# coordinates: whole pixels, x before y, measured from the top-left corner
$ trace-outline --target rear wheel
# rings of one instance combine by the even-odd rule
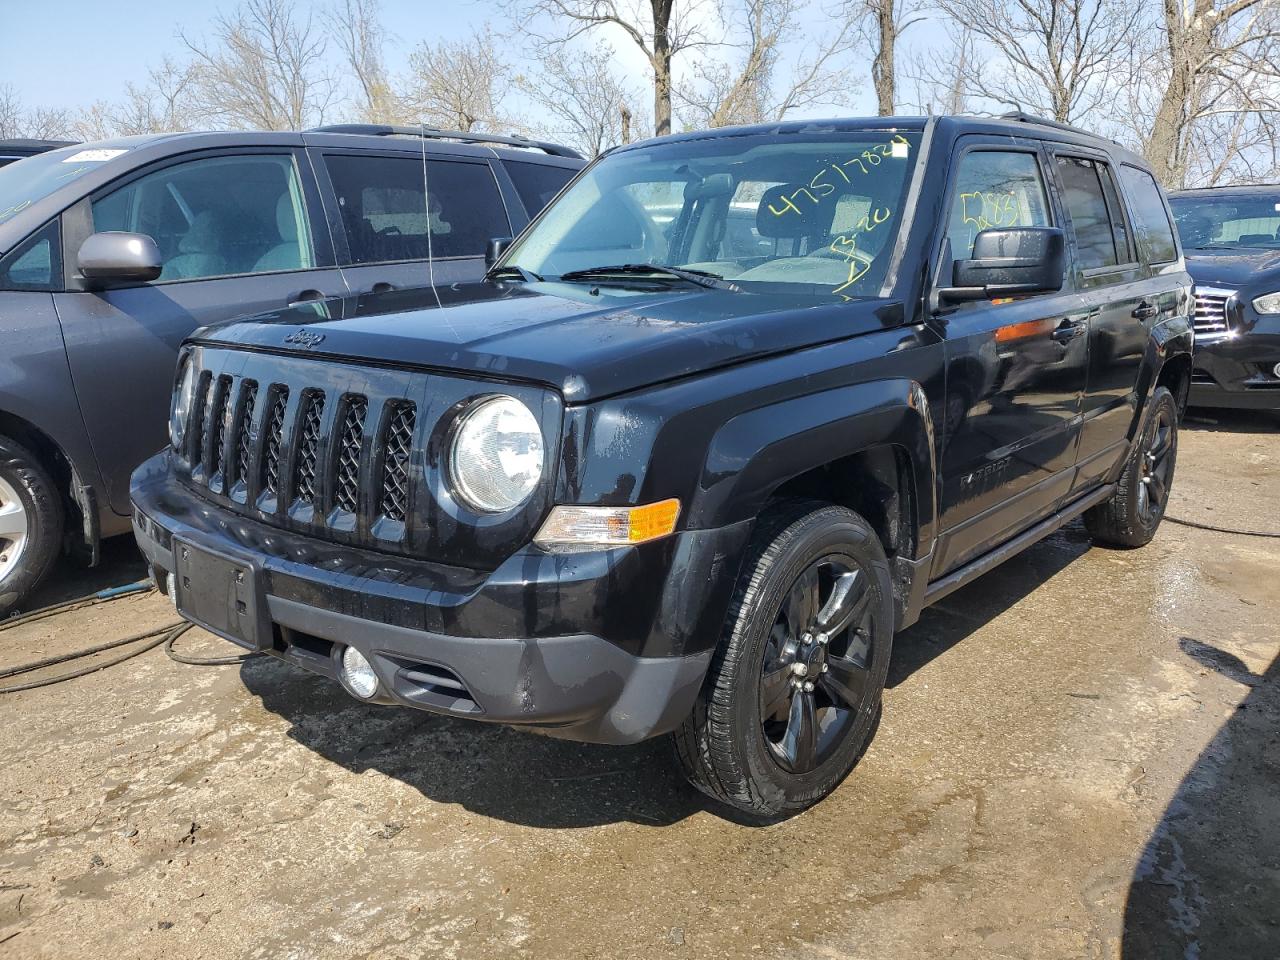
[[[61,504],[52,480],[30,452],[7,437],[0,436],[0,614],[16,606],[39,584],[57,557],[63,529],[63,514]]]
[[[1172,394],[1166,387],[1157,387],[1151,399],[1143,429],[1112,497],[1085,512],[1084,521],[1087,529],[1096,542],[1106,545],[1130,548],[1144,546],[1154,537],[1166,510],[1176,464],[1178,433],[1178,407]]]
[[[808,502],[788,505],[761,519],[726,624],[726,631],[693,714],[675,735],[677,752],[691,782],[702,791],[755,819],[770,820],[795,814],[823,798],[841,782],[863,753],[876,727],[891,649],[893,618],[888,563],[875,532],[859,515],[845,508]]]

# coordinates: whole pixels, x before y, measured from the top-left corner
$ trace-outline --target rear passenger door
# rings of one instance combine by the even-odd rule
[[[1147,281],[1149,272],[1141,261],[1112,166],[1100,152],[1054,144],[1051,148],[1052,164],[1068,228],[1068,242],[1074,250],[1075,280],[1087,313],[1089,365],[1083,403],[1075,490],[1084,490],[1099,483],[1123,455],[1136,404],[1136,386],[1147,338],[1147,326],[1158,312],[1155,292]]]
[[[489,160],[427,155],[425,177],[430,191],[424,190],[424,160],[421,154],[320,149],[317,165],[331,208],[331,219],[340,264],[350,287],[356,293],[379,292],[399,288],[479,280],[485,272],[484,255],[489,238],[511,236],[511,226]]]
[[[942,536],[932,575],[938,577],[973,559],[1058,509],[1073,479],[1087,356],[1087,341],[1080,298],[1066,276],[1061,291],[1030,297],[945,306],[934,317],[946,339],[947,361],[944,438],[939,462]],[[959,141],[947,195],[947,217],[937,280],[939,287],[951,284],[954,261],[971,257],[976,236],[983,230],[1019,226],[1062,226],[1046,170],[1047,157],[1037,141],[969,135]]]
[[[292,302],[346,294],[346,287],[334,261],[317,193],[301,151],[284,147],[189,154],[147,167],[74,205],[63,216],[64,259],[68,265],[65,289],[54,296],[78,399],[114,512],[128,515],[130,471],[166,443],[167,415],[178,345],[197,327],[241,316],[285,307]],[[160,250],[164,269],[156,281],[89,291],[74,271],[80,245],[92,232],[130,231],[152,236]]]

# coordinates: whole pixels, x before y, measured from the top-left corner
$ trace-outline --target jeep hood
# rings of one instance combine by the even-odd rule
[[[463,373],[491,379],[541,383],[559,390],[568,403],[579,403],[759,357],[809,347],[902,323],[901,303],[872,299],[830,303],[808,294],[738,292],[678,285],[659,291],[553,282],[518,284],[482,282],[439,289],[424,288],[298,304],[282,310],[204,328],[191,335],[193,340],[254,349]]]

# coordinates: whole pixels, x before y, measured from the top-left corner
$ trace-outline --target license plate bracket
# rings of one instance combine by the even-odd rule
[[[175,537],[174,546],[177,609],[182,616],[211,632],[248,649],[260,650],[270,646],[272,634],[260,585],[260,573],[251,561],[217,552]]]

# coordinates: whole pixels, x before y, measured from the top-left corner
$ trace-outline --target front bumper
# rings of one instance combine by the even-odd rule
[[[1275,372],[1280,360],[1280,317],[1261,317],[1248,313],[1246,330],[1233,332],[1225,337],[1197,338],[1194,349],[1194,365],[1189,403],[1193,406],[1280,410],[1280,376]]]
[[[233,560],[253,582],[243,586],[257,630],[214,630],[229,638],[336,680],[337,657],[344,646],[353,646],[370,661],[381,682],[375,701],[475,719],[533,727],[556,736],[591,742],[632,743],[676,728],[692,708],[718,638],[750,524],[683,533],[641,546],[574,554],[555,554],[527,546],[492,572],[468,570],[329,544],[270,527],[212,505],[172,478],[164,453],[141,466],[133,477],[134,528],[138,543],[164,585],[181,562],[174,556],[184,546]]]

